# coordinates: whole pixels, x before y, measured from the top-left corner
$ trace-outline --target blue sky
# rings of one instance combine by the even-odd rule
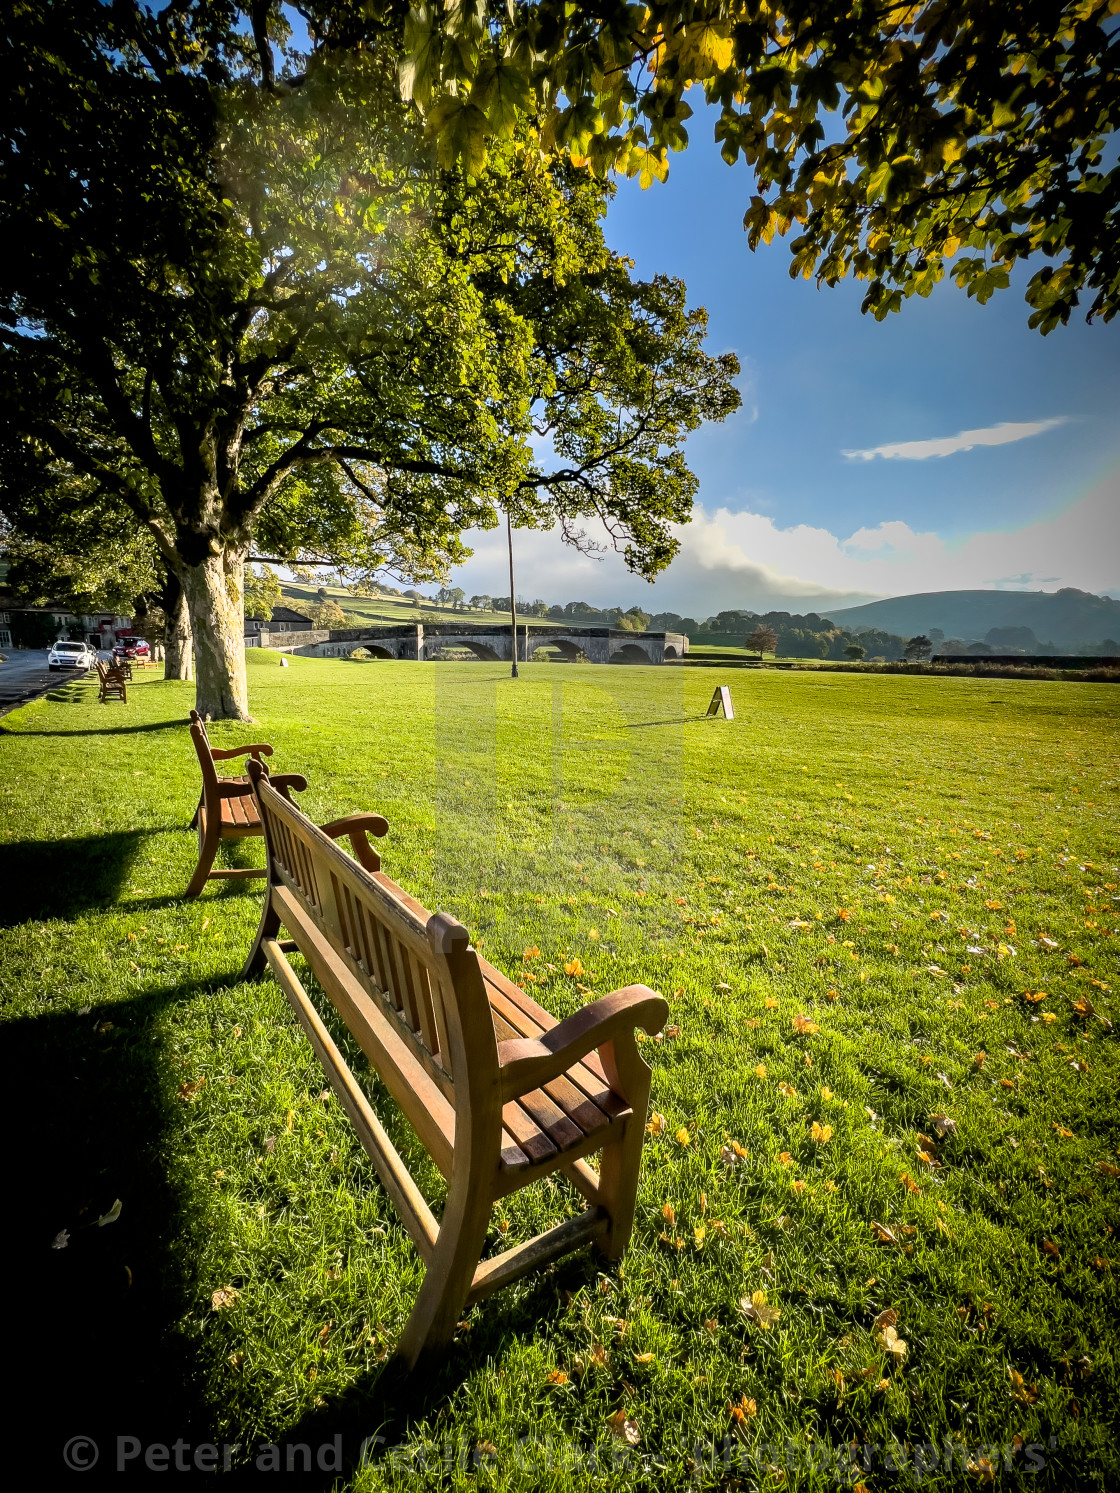
[[[1027,329],[1026,274],[982,307],[947,282],[882,323],[860,314],[861,283],[824,288],[788,278],[789,246],[780,240],[751,254],[742,227],[752,175],[722,162],[704,120],[695,118],[690,149],[672,159],[669,181],[642,192],[636,182],[620,182],[605,225],[610,245],[634,258],[639,276],[668,272],[685,279],[691,303],[708,307],[710,351],[734,350],[742,362],[743,409],[727,423],[697,431],[686,448],[701,485],[694,522],[682,532],[682,554],[653,587],[631,576],[614,556],[598,562],[574,555],[554,534],[517,533],[519,595],[704,613],[726,606],[807,608],[881,595],[982,586],[1052,590],[1063,584],[1120,594],[1120,321],[1086,326],[1083,319],[1044,338]],[[454,578],[471,591],[503,591],[504,535],[476,535],[476,556]],[[926,444],[976,431],[953,454],[933,455]],[[897,455],[850,455],[885,447],[903,447]]]

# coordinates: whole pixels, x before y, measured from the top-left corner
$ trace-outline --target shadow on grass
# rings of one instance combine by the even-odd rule
[[[420,1423],[432,1421],[474,1371],[500,1360],[514,1340],[530,1335],[538,1322],[559,1317],[565,1309],[561,1293],[590,1285],[606,1266],[593,1247],[559,1261],[552,1271],[526,1277],[528,1289],[515,1295],[508,1292],[488,1299],[473,1328],[410,1377],[394,1357],[353,1383],[345,1393],[286,1428],[278,1442],[285,1463],[291,1448],[295,1467],[303,1472],[306,1460],[298,1448],[310,1448],[310,1465],[300,1483],[325,1490],[349,1485],[362,1465],[397,1467],[397,1477],[410,1464],[401,1454]],[[473,1445],[461,1440],[459,1427],[449,1424],[430,1432],[424,1454],[431,1460],[417,1464],[410,1477],[426,1487],[440,1486],[450,1473],[448,1458],[467,1476],[486,1461]],[[341,1437],[341,1467],[324,1471],[316,1469],[317,1449],[336,1445]],[[240,1469],[241,1478],[255,1476],[256,1469],[249,1464]]]
[[[166,832],[165,828],[114,832],[49,841],[21,841],[0,843],[0,883],[6,887],[6,896],[0,903],[0,927],[10,927],[25,921],[75,917],[93,908],[109,906],[118,900],[127,883],[128,874],[145,840]]]
[[[191,1202],[165,1164],[176,1123],[168,1096],[174,1079],[161,1056],[160,1016],[168,1009],[228,983],[188,981],[78,1011],[50,1012],[13,1021],[5,1028],[5,1092],[17,1128],[7,1155],[9,1268],[5,1308],[20,1363],[9,1379],[15,1400],[10,1453],[36,1471],[35,1484],[52,1482],[45,1469],[63,1469],[63,1448],[73,1436],[91,1437],[100,1447],[98,1474],[115,1472],[117,1437],[137,1435],[146,1441],[205,1440],[206,1411],[192,1387],[192,1366],[168,1330],[190,1303],[192,1262],[180,1242],[188,1236]],[[98,1225],[118,1200],[122,1205],[114,1222]]]
[[[0,929],[29,921],[70,920],[96,908],[106,909],[122,902],[135,861],[147,840],[164,834],[186,832],[180,824],[140,830],[116,831],[52,841],[20,841],[0,843],[0,883],[7,891],[0,903]],[[215,865],[246,868],[261,864],[261,852],[246,849],[254,841],[222,841]],[[233,879],[210,882],[203,894],[207,901],[254,894],[259,899],[262,882]],[[182,901],[187,883],[186,875],[179,893],[126,898],[128,910],[164,908]],[[189,831],[193,843],[195,831]]]
[[[687,724],[698,724],[711,717],[705,712],[698,715],[687,715],[644,722],[636,722],[626,723],[625,729],[642,729],[666,725]]]
[[[176,718],[168,721],[150,722],[122,725],[107,725],[102,728],[96,728],[44,730],[33,730],[11,729],[0,724],[0,735],[10,735],[16,737],[99,737],[107,735],[148,733],[159,732],[173,729],[183,730],[187,723],[185,718]]]

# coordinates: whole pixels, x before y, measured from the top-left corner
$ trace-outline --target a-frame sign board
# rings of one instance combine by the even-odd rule
[[[728,721],[734,719],[734,711],[729,687],[723,686],[715,689],[707,711],[707,716],[718,716],[721,707],[725,717]]]

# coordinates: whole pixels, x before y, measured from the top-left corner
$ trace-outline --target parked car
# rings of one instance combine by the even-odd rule
[[[126,659],[130,661],[141,660],[147,661],[151,653],[148,641],[140,637],[126,636],[120,636],[113,650],[114,657]]]
[[[48,666],[50,670],[72,669],[89,670],[95,667],[97,660],[97,653],[85,642],[59,640],[53,645],[48,654]]]

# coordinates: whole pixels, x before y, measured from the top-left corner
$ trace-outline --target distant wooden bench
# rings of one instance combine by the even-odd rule
[[[127,695],[126,682],[122,673],[113,666],[106,666],[98,659],[96,666],[99,682],[99,701],[105,701],[116,698],[127,704]]]
[[[208,879],[248,879],[267,876],[265,868],[212,868],[219,840],[258,837],[263,833],[250,780],[244,776],[220,778],[214,763],[248,756],[258,764],[273,753],[272,745],[260,743],[229,749],[215,749],[210,746],[204,723],[196,710],[190,711],[190,734],[198,758],[202,776],[200,799],[190,826],[198,830],[199,860],[185,895],[190,899],[200,894]],[[275,775],[271,780],[275,787],[286,794],[291,787],[306,789],[306,781],[301,775]]]
[[[383,873],[368,837],[385,835],[388,823],[378,815],[360,814],[318,828],[271,784],[261,763],[248,762],[266,842],[269,884],[258,933],[241,975],[248,979],[271,967],[321,1061],[327,1075],[428,1269],[398,1350],[408,1367],[452,1337],[463,1309],[538,1266],[595,1240],[608,1259],[620,1258],[631,1234],[651,1075],[636,1045],[635,1028],[658,1032],[669,1014],[665,999],[642,985],[614,991],[559,1023],[472,948],[467,929],[448,915],[429,913]],[[298,950],[449,1184],[442,1220],[437,1222],[285,956]],[[493,1258],[481,1259],[492,1207],[498,1199],[561,1169],[590,1204],[580,1215]],[[360,865],[333,843],[347,834]],[[582,1158],[602,1151],[598,1173]]]

